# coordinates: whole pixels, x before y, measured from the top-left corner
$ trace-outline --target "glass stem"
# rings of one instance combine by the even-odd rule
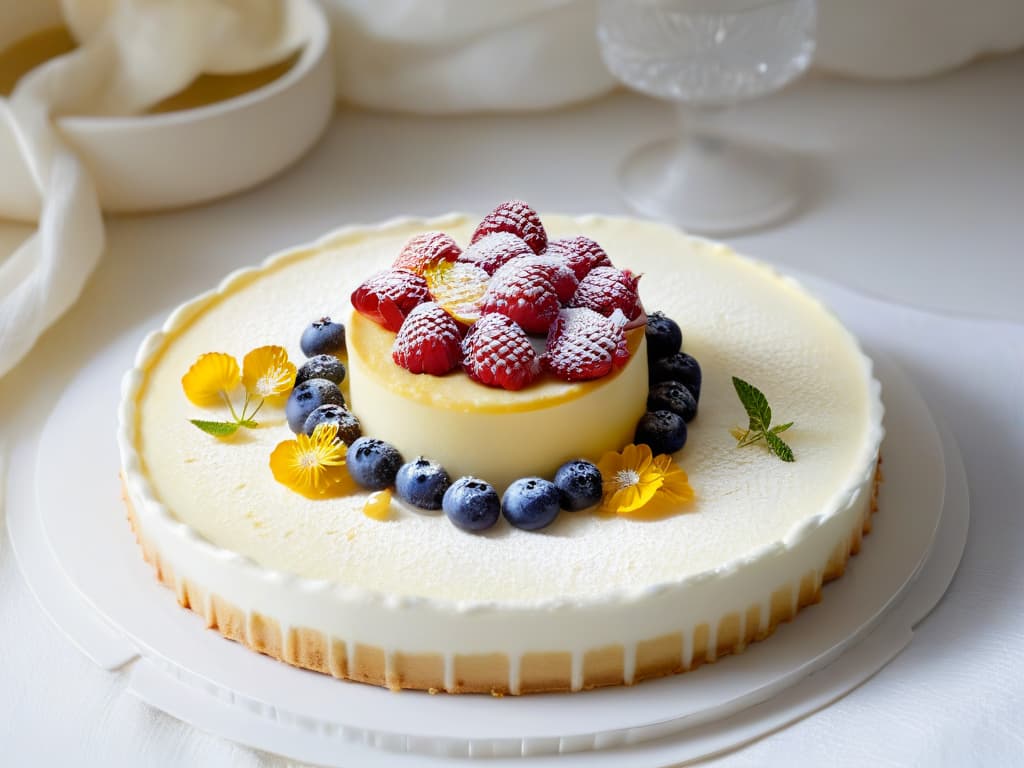
[[[723,142],[719,134],[719,128],[722,116],[730,109],[730,105],[720,104],[678,104],[677,109],[677,117],[680,127],[680,133],[684,140],[693,141],[697,149],[711,152],[719,148]]]

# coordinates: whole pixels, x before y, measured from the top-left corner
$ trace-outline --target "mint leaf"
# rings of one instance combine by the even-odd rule
[[[765,438],[769,448],[778,458],[785,462],[792,462],[796,460],[790,446],[786,443],[773,431],[765,434]]]
[[[227,437],[233,435],[240,427],[240,423],[230,422],[222,422],[193,419],[189,421],[202,431],[207,433],[216,437]]]
[[[733,376],[732,381],[738,396],[749,418],[749,430],[759,432],[766,431],[771,423],[772,414],[765,395],[757,388],[743,380]]]
[[[749,427],[745,432],[738,428],[730,429],[731,433],[737,440],[737,447],[745,447],[764,440],[769,451],[785,462],[794,462],[795,458],[791,447],[778,435],[793,427],[794,421],[771,427],[772,412],[765,396],[758,388],[733,375],[732,381],[738,396],[749,418]]]

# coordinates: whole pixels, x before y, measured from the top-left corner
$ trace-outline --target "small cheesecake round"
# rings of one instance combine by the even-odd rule
[[[365,433],[393,444],[408,461],[421,455],[439,462],[453,478],[470,475],[488,480],[500,493],[516,479],[530,476],[553,477],[560,464],[575,458],[599,459],[605,452],[619,450],[633,440],[638,422],[646,410],[648,377],[643,327],[628,331],[630,358],[622,368],[596,380],[568,383],[544,374],[523,390],[511,391],[483,386],[458,370],[443,376],[411,373],[392,362],[391,349],[396,335],[354,311],[348,320],[348,355],[351,402]]]

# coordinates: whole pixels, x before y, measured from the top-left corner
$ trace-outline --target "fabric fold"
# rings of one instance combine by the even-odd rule
[[[38,230],[0,263],[0,376],[4,375],[31,349],[38,337],[76,301],[104,251],[105,238],[100,202],[87,169],[63,139],[54,121],[62,115],[134,115],[188,86],[199,74],[243,72],[272,64],[293,53],[305,41],[284,0],[125,0],[99,3],[94,0],[63,0],[64,16],[81,43],[78,48],[31,71],[20,82],[9,100],[0,99],[0,119],[8,126],[41,201]]]

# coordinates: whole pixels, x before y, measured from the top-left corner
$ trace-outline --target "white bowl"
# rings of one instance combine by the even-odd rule
[[[332,114],[335,95],[327,20],[315,0],[287,0],[296,20],[307,28],[307,42],[290,70],[266,85],[242,95],[197,108],[158,114],[124,117],[59,117],[59,130],[91,172],[103,209],[108,212],[138,212],[185,206],[224,196],[264,181],[297,160],[320,136]],[[21,155],[7,112],[0,107],[0,216],[34,222],[39,213],[39,195]],[[22,0],[0,0],[0,18],[6,19],[0,34],[0,49],[22,37],[61,22],[57,2],[26,3]]]

